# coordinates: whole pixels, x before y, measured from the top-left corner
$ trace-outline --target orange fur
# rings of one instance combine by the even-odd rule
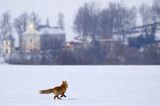
[[[54,98],[55,100],[57,96],[58,99],[60,99],[63,97],[66,97],[65,93],[68,87],[68,85],[67,81],[62,81],[62,84],[59,86],[57,86],[53,88],[45,90],[41,90],[40,93],[41,94],[48,94],[53,93],[55,95]],[[59,97],[59,95],[61,95],[60,98]]]

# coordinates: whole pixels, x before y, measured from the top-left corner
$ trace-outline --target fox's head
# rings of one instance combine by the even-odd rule
[[[63,85],[67,88],[68,88],[68,84],[67,81],[62,81],[62,85]]]

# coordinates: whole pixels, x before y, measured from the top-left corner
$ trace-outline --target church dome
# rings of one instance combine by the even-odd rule
[[[27,27],[26,32],[25,30],[24,35],[29,34],[38,34],[38,31],[36,31],[34,24],[30,22]]]

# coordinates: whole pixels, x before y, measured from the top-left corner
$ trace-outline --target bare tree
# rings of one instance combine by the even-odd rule
[[[10,34],[12,30],[11,23],[11,16],[9,12],[8,11],[4,13],[3,13],[1,22],[0,27],[1,31],[2,39],[6,36],[8,35],[6,34]]]
[[[147,5],[149,4],[144,3],[141,5],[139,10],[142,20],[142,21],[144,25],[154,23],[156,23],[160,21],[160,0],[154,0],[152,6]]]
[[[22,33],[24,33],[27,27],[28,19],[29,21],[29,16],[27,12],[22,13],[18,18],[15,18],[14,22],[14,26],[17,32],[19,37],[19,41],[20,45],[21,46],[22,40],[21,42],[22,38]],[[21,47],[20,47],[20,48],[21,48]]]
[[[131,27],[135,26],[136,22],[136,9],[135,7],[129,8],[128,8],[124,5],[121,3],[109,3],[109,7],[106,8],[102,10],[100,17],[100,27],[99,25],[101,35],[104,36],[106,36],[108,38],[112,38],[115,33],[119,35],[119,39],[120,38],[124,41],[125,38],[127,33]]]
[[[152,22],[152,13],[151,15],[152,11],[151,7],[147,4],[143,3],[140,7],[139,11],[142,19],[143,25],[151,24]]]
[[[76,15],[76,17],[74,21],[74,30],[78,33],[84,37],[91,37],[93,41],[95,41],[95,37],[98,31],[98,17],[99,11],[95,4],[96,3],[86,3],[81,7],[80,7]]]
[[[109,11],[108,8],[103,10],[102,11],[99,17],[99,27],[100,35],[104,37],[109,39],[112,38],[112,26],[113,28],[112,21],[113,21]]]
[[[160,6],[160,1],[158,0],[156,0],[154,1],[152,6],[147,5],[149,4],[144,4],[144,3],[142,4],[139,10],[140,10],[140,14],[142,18],[142,23],[143,21],[145,36],[144,35],[145,39],[144,37],[145,40],[143,40],[147,43],[153,42],[155,40],[155,36],[157,28],[157,24],[156,24],[159,20],[160,17],[158,17],[158,8],[160,8],[155,6]],[[147,27],[147,24],[152,24],[152,25],[151,27]],[[156,3],[158,4],[155,4]]]
[[[82,23],[84,19],[83,12],[83,11],[82,7],[80,7],[76,15],[74,22],[74,31],[76,32],[81,36],[83,36],[85,33],[84,27],[84,23]]]
[[[23,12],[25,13],[22,13],[19,17],[15,18],[14,22],[14,26],[19,36],[21,36],[22,33],[25,32],[25,31],[27,27],[28,19],[29,21],[29,16],[27,12]]]
[[[120,30],[120,35],[123,37],[121,37],[124,42],[125,40],[125,39],[131,28],[136,26],[137,14],[136,8],[134,7],[130,7],[132,8],[124,8],[124,10],[122,10],[122,14],[120,15],[122,15],[120,28],[119,32]]]
[[[153,13],[152,18],[154,22],[159,22],[160,20],[160,0],[155,0],[153,1],[152,10],[153,10],[152,13]]]

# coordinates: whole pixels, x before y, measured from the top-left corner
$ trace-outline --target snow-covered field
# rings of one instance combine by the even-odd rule
[[[4,66],[0,66],[0,106],[160,106],[160,67],[130,66],[109,66],[105,67],[99,66],[100,67],[88,66],[82,66],[84,67],[77,66],[73,67],[73,66],[18,66],[11,66],[8,65]],[[61,100],[54,100],[52,94],[46,95],[40,95],[38,90],[50,88],[60,84],[62,80],[67,80],[69,85],[66,95],[68,97]]]

